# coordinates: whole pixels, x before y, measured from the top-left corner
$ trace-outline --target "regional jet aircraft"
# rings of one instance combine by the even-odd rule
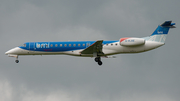
[[[132,37],[120,38],[119,40],[111,41],[98,40],[96,41],[75,41],[55,42],[27,42],[22,45],[23,46],[16,47],[4,53],[10,57],[14,57],[16,58],[15,62],[17,63],[19,62],[18,57],[18,56],[25,55],[60,55],[60,54],[76,56],[85,57],[94,57],[95,62],[99,63],[98,64],[98,65],[102,65],[101,57],[107,57],[105,58],[112,57],[109,55],[128,53],[138,53],[148,51],[156,48],[161,46],[165,44],[165,40],[167,36],[168,32],[170,28],[175,28],[175,23],[172,23],[172,21],[165,21],[165,22],[157,27],[157,28],[150,36],[141,38]]]

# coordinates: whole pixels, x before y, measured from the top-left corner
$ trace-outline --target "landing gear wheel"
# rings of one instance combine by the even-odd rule
[[[102,65],[101,57],[97,57],[93,60],[96,60],[94,61],[98,63],[98,65]]]
[[[100,57],[96,57],[95,59],[95,63],[96,62],[100,61]]]
[[[98,61],[98,65],[102,65],[102,61]]]
[[[15,60],[16,63],[19,63],[19,60]]]

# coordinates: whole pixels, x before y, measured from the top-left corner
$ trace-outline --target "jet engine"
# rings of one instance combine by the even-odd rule
[[[123,46],[130,46],[128,47],[137,46],[144,45],[145,43],[145,39],[139,38],[121,38],[120,41],[120,45]]]

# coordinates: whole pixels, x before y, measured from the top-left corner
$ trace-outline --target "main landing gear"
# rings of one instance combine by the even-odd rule
[[[98,64],[98,65],[102,65],[102,62],[100,57],[96,57],[95,60],[95,62],[99,63]]]

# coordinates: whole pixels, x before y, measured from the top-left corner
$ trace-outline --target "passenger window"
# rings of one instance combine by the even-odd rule
[[[53,44],[51,44],[51,47],[53,47]]]
[[[80,44],[77,45],[80,46]]]
[[[57,47],[57,43],[55,46]]]
[[[85,46],[85,44],[82,45]]]
[[[73,46],[76,46],[76,44],[73,44]]]
[[[113,45],[112,43],[111,45]]]
[[[64,44],[65,48],[67,45],[68,44]]]
[[[69,44],[69,47],[71,47],[71,44]]]
[[[107,44],[106,44],[107,46],[109,45]]]
[[[62,44],[60,44],[60,47],[62,47]]]

